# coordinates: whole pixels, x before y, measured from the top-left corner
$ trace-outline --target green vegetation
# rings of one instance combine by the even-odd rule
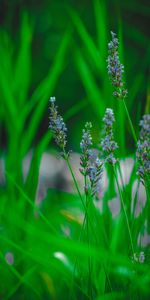
[[[75,300],[150,299],[150,254],[149,250],[150,218],[150,194],[148,173],[143,177],[141,182],[137,172],[139,165],[136,160],[137,141],[141,136],[139,122],[144,114],[149,114],[150,101],[148,76],[150,47],[146,28],[127,19],[126,13],[133,17],[139,16],[140,20],[148,18],[150,11],[146,4],[135,1],[104,1],[94,0],[87,4],[62,2],[58,0],[51,4],[47,1],[36,7],[26,1],[17,21],[17,29],[12,29],[13,13],[15,20],[18,2],[14,1],[5,16],[0,29],[0,134],[1,138],[0,159],[0,299],[18,300],[22,299]],[[69,150],[85,155],[80,143],[83,137],[82,131],[86,122],[92,122],[93,128],[88,124],[86,128],[93,137],[92,147],[99,151],[103,132],[103,117],[108,107],[113,110],[115,117],[113,137],[119,147],[115,154],[117,161],[113,164],[105,163],[105,175],[101,174],[101,164],[97,161],[96,179],[101,175],[101,182],[99,200],[92,191],[97,182],[91,179],[93,173],[89,173],[89,167],[82,156],[84,182],[81,188],[81,174],[76,175],[76,169],[81,168],[73,162],[74,154],[66,155]],[[126,66],[124,80],[128,89],[128,96],[124,99],[115,99],[107,70],[108,45],[111,29],[118,33],[120,61]],[[59,175],[55,178],[56,184],[52,187],[51,182],[45,183],[47,191],[42,200],[38,203],[38,189],[41,176],[40,169],[42,158],[47,151],[53,159],[63,160],[72,180],[65,182],[62,189],[57,188],[62,179]],[[55,94],[58,99],[59,108],[67,126],[67,143],[65,155],[61,156],[52,139],[52,133],[48,127],[49,98]],[[100,158],[103,162],[107,153],[102,153]],[[47,168],[52,170],[51,159]],[[149,145],[144,148],[149,154]],[[25,164],[29,156],[29,167]],[[146,141],[142,136],[141,145]],[[138,157],[140,165],[143,160]],[[138,156],[142,155],[139,148]]]

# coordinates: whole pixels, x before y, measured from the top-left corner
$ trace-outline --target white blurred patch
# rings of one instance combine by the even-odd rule
[[[137,181],[136,179],[132,187],[132,207],[131,205],[132,212],[135,206],[135,210],[134,213],[135,217],[138,217],[140,214],[146,203],[146,194],[145,189],[142,183],[138,183],[138,179]],[[134,203],[134,198],[136,201],[136,203]]]
[[[121,208],[121,203],[119,198],[117,197],[115,197],[109,201],[108,204],[109,207],[111,212],[112,212],[112,217],[115,218],[119,215]]]
[[[117,175],[119,183],[120,186],[127,185],[129,182],[130,178],[134,165],[134,159],[130,157],[125,159],[120,160],[120,167],[121,175],[119,171],[117,171]]]
[[[53,256],[57,259],[62,262],[64,266],[68,268],[72,273],[73,270],[73,266],[70,262],[66,255],[64,253],[60,252],[54,252]]]

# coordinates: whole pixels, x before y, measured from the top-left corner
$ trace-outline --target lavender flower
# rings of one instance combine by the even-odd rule
[[[146,137],[146,140],[149,136],[150,138],[150,114],[146,114],[143,116],[143,120],[140,121],[140,125],[141,129],[140,136],[142,140],[145,140]]]
[[[145,184],[145,179],[148,183],[150,180],[150,114],[145,114],[147,115],[144,115],[142,120],[140,122],[140,128],[141,126],[139,141],[138,139],[136,156],[138,163],[138,168],[137,175],[139,176],[142,183]]]
[[[80,164],[82,168],[81,167],[80,171],[82,174],[82,175],[86,176],[88,172],[89,162],[89,158],[91,154],[91,153],[90,149],[92,145],[92,141],[91,132],[92,124],[87,122],[85,125],[85,129],[83,129],[83,133],[82,138],[80,145],[81,150],[82,154],[80,160]]]
[[[90,180],[91,186],[92,196],[96,196],[97,197],[99,190],[99,183],[102,176],[103,170],[103,164],[101,160],[97,157],[95,161],[88,169],[88,175]]]
[[[66,136],[67,129],[65,123],[63,122],[63,118],[58,114],[57,107],[55,104],[56,99],[54,98],[56,97],[51,97],[50,100],[50,118],[49,127],[51,130],[54,136],[56,142],[59,147],[65,152],[65,149],[67,141],[67,134]]]
[[[96,152],[92,149],[90,148],[93,146],[91,134],[91,130],[92,124],[90,123],[86,123],[85,128],[83,131],[82,140],[80,144],[81,152],[82,152],[80,160],[80,164],[82,168],[80,170],[81,174],[85,176],[89,181],[90,184],[86,186],[85,187],[85,192],[88,193],[88,190],[90,187],[91,191],[91,195],[93,196],[97,196],[99,189],[99,182],[101,178],[102,172],[102,168],[103,164],[102,163],[98,158]]]
[[[114,141],[113,128],[113,124],[115,120],[113,110],[109,108],[107,108],[103,119],[104,125],[104,133],[103,131],[104,137],[101,142],[101,147],[107,162],[108,162],[113,165],[116,163],[116,159],[114,156],[114,152],[118,147],[117,143]]]
[[[127,91],[128,90],[124,89],[123,76],[124,70],[124,66],[120,63],[118,50],[119,42],[117,38],[116,39],[116,34],[111,31],[112,40],[108,45],[108,57],[107,61],[108,65],[107,67],[110,78],[115,89],[114,94],[113,92],[114,97],[119,98],[125,98],[127,95]]]
[[[132,262],[134,262],[142,264],[145,262],[145,254],[142,250],[140,253],[134,253],[133,257],[132,258]]]
[[[145,255],[143,251],[141,251],[139,255],[139,263],[144,263],[145,259]]]

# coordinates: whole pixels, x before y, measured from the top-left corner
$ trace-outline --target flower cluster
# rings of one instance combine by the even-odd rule
[[[88,174],[89,160],[90,155],[91,151],[90,149],[92,145],[92,139],[91,132],[92,124],[87,122],[85,125],[85,129],[83,129],[83,133],[82,138],[80,145],[81,150],[82,154],[80,158],[80,164],[82,168],[81,167],[80,171],[85,177]]]
[[[50,100],[50,116],[49,127],[51,130],[54,136],[55,140],[57,144],[63,151],[64,153],[67,141],[67,134],[66,136],[67,129],[62,117],[58,114],[57,107],[55,104],[56,99],[54,98],[56,97],[51,97]]]
[[[114,141],[113,128],[113,124],[115,120],[113,110],[109,108],[107,108],[103,119],[104,125],[104,130],[103,135],[104,133],[104,137],[101,141],[101,147],[105,157],[106,161],[113,165],[116,163],[116,159],[114,156],[114,152],[118,147],[117,143]]]
[[[113,94],[116,98],[125,98],[127,94],[127,90],[125,89],[124,88],[123,78],[124,66],[120,63],[118,50],[119,42],[117,38],[115,33],[111,32],[112,40],[108,45],[108,57],[107,61],[108,65],[107,67],[108,69],[108,73],[112,82],[113,87],[114,85],[115,90]]]
[[[80,145],[81,151],[82,153],[80,159],[80,164],[82,168],[80,168],[80,171],[82,175],[87,176],[90,182],[90,184],[91,192],[92,196],[97,196],[99,189],[99,182],[101,178],[102,174],[102,170],[103,164],[99,159],[96,154],[91,148],[93,146],[91,134],[91,127],[92,127],[91,123],[86,123],[85,125],[85,129],[83,129],[83,133],[82,138]],[[85,190],[87,193],[88,189],[88,186],[89,185],[85,186]]]
[[[97,196],[99,191],[99,183],[103,173],[103,164],[101,160],[97,157],[95,161],[93,163],[88,169],[88,175],[90,180],[91,186],[92,196]]]
[[[142,250],[140,253],[134,253],[134,256],[132,258],[132,262],[141,263],[141,264],[145,262],[145,254]]]
[[[144,115],[142,120],[140,122],[140,127],[141,127],[139,140],[137,144],[137,150],[136,155],[138,163],[138,169],[137,173],[140,177],[141,182],[144,184],[145,180],[149,181],[150,179],[150,114],[145,114],[147,115]]]

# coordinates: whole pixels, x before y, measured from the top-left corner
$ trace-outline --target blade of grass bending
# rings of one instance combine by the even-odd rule
[[[9,292],[7,296],[6,295],[5,300],[7,300],[11,298],[16,292],[23,283],[24,283],[31,288],[31,289],[40,300],[40,296],[35,288],[27,281],[26,282],[26,278],[28,278],[30,274],[31,275],[36,269],[36,267],[34,266],[28,270],[22,277],[21,275],[20,281],[14,286],[13,287]]]
[[[20,274],[14,266],[12,264],[11,266],[6,264],[6,267],[10,269],[8,270],[20,281],[11,289],[10,290],[8,294],[9,295],[6,295],[4,299],[7,300],[13,295],[22,283],[25,283],[27,285],[37,294],[37,292],[30,283],[26,281],[26,277],[27,277],[34,272],[36,268],[35,267],[35,266],[29,269],[23,276],[21,275]],[[0,256],[2,260],[6,263],[6,262],[1,252],[0,251]]]
[[[33,92],[30,99],[26,105],[26,106],[23,111],[22,116],[22,117],[27,116],[29,115],[34,108],[38,103],[42,97],[49,92],[56,83],[59,77],[59,75],[62,71],[64,67],[64,58],[66,54],[67,49],[69,45],[71,34],[71,30],[69,29],[67,29],[63,36],[61,41],[60,46],[57,51],[56,54],[54,61],[46,77],[40,82],[38,86]]]
[[[29,198],[33,199],[34,202],[35,198],[35,197],[37,189],[39,174],[40,164],[42,156],[42,155],[47,147],[51,138],[51,133],[50,135],[49,129],[42,138],[39,143],[34,150],[32,157],[31,164],[30,162],[30,167],[25,183],[25,189],[29,197]]]
[[[76,114],[86,107],[88,104],[86,100],[87,99],[83,99],[79,101],[80,102],[76,104],[70,108],[68,110],[65,114],[64,116],[64,120],[68,120],[69,119]]]
[[[95,19],[97,32],[97,36],[99,52],[102,59],[99,60],[100,65],[101,63],[102,69],[102,74],[104,73],[106,65],[105,59],[107,51],[107,21],[108,15],[107,17],[106,1],[102,0],[103,1],[98,0],[94,0],[93,3],[95,15]]]
[[[49,96],[52,92],[62,71],[62,68],[64,64],[64,59],[69,42],[70,38],[70,31],[67,30],[67,31],[64,36],[61,44],[57,54],[53,65],[47,77],[46,78],[40,85],[36,90],[30,100],[32,104],[32,108],[33,107],[35,106],[35,110],[33,112],[31,120],[25,134],[22,148],[21,150],[22,156],[24,156],[28,150],[35,135],[37,131],[37,129],[40,123],[49,98]],[[36,107],[35,105],[36,102]]]
[[[37,206],[35,206],[35,203],[29,198],[21,187],[15,182],[10,174],[6,171],[5,172],[6,174],[12,182],[15,187],[16,185],[16,187],[25,200],[31,205],[34,211],[37,211],[41,218],[45,223],[46,224],[50,227],[53,232],[55,232],[56,236],[58,234],[56,229],[52,226],[48,220],[40,210],[41,209]]]
[[[17,109],[12,92],[10,88],[8,88],[9,84],[5,75],[3,71],[0,66],[0,87],[3,97],[4,113],[5,111],[6,119],[10,118],[9,119],[9,123],[11,126],[9,128],[11,127],[11,131],[13,126],[14,129],[16,129],[18,128],[17,124],[18,120],[17,115]]]
[[[18,55],[16,62],[14,74],[13,86],[15,95],[17,95],[17,104],[22,105],[24,105],[23,104],[27,98],[27,94],[29,89],[30,80],[31,66],[31,48],[32,30],[30,24],[29,26],[29,21],[27,13],[24,12],[22,18],[21,32],[20,43],[20,47]],[[19,75],[23,73],[23,76]]]
[[[79,49],[75,52],[75,59],[77,68],[82,81],[87,94],[88,99],[90,102],[93,108],[93,109],[98,116],[98,117],[102,117],[105,109],[105,104],[104,106],[103,98],[98,88],[97,84],[89,67],[87,63],[83,57]]]
[[[10,36],[6,30],[2,29],[2,27],[1,26],[0,35],[0,52],[1,62],[0,66],[2,69],[6,77],[8,82],[9,82],[9,87],[12,91],[12,87],[13,69],[13,60],[12,62],[13,46],[12,41]]]
[[[74,9],[69,9],[68,11],[72,21],[83,43],[88,54],[88,56],[90,56],[92,61],[95,65],[98,70],[102,73],[103,58],[100,56],[98,50],[93,41],[90,35],[87,31],[84,25],[79,16]]]
[[[17,276],[17,279],[21,280],[22,277],[13,265],[10,266],[6,264],[7,266],[8,268],[9,266],[9,270],[15,275],[16,278]],[[0,256],[2,260],[6,263],[6,262],[1,252],[0,251]]]
[[[130,88],[130,100],[128,103],[128,110],[130,111],[132,108],[133,107],[135,98],[138,96],[139,90],[142,90],[145,85],[145,76],[147,68],[147,67],[149,64],[150,51],[150,47],[148,46],[145,53],[143,60],[141,65],[139,65],[139,60],[137,56],[136,63],[132,68],[129,73],[129,77],[133,76],[132,75],[133,67],[135,70],[136,68],[138,73],[134,76],[132,83],[132,85]],[[140,100],[138,105],[142,104],[141,103]]]
[[[2,100],[1,101],[1,106],[3,106],[3,111],[5,115],[5,122],[7,122],[7,126],[10,131],[12,130],[12,125],[15,129],[16,118],[17,114],[17,109],[16,105],[15,100],[13,97],[13,88],[12,83],[13,73],[12,58],[13,48],[11,40],[7,32],[1,30],[0,33],[0,55],[1,59],[0,70],[0,92]]]

